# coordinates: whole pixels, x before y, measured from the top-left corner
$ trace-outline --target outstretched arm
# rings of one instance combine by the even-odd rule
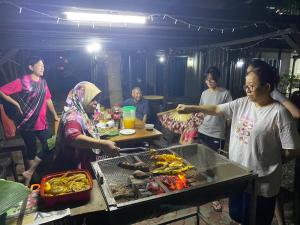
[[[205,114],[217,116],[222,116],[224,115],[219,106],[217,105],[187,105],[179,104],[176,109],[179,113],[186,113],[197,112],[201,112]]]
[[[108,140],[103,140],[97,139],[81,134],[76,137],[71,144],[73,147],[83,149],[89,149],[94,148],[99,149],[116,154],[117,156],[119,148],[116,145],[116,143]]]

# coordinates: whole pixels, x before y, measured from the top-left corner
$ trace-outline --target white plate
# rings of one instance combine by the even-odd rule
[[[119,131],[120,134],[125,135],[131,135],[137,132],[133,129],[123,129]]]

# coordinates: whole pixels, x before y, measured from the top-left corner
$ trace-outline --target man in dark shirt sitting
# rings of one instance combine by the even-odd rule
[[[132,90],[132,98],[127,99],[125,100],[123,105],[126,106],[135,106],[136,108],[136,117],[146,123],[147,119],[147,115],[149,114],[149,108],[148,101],[143,98],[142,95],[141,89],[138,87],[134,87]]]

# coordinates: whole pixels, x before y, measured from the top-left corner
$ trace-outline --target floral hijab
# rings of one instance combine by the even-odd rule
[[[67,105],[65,107],[62,116],[62,121],[64,126],[66,122],[76,120],[80,124],[85,135],[90,134],[93,138],[98,138],[98,134],[97,129],[93,121],[89,117],[85,110],[88,104],[102,91],[92,83],[85,81],[79,83],[70,91],[66,100]]]

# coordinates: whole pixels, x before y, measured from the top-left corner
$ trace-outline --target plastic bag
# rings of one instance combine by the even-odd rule
[[[7,115],[2,104],[0,104],[1,119],[2,123],[3,130],[5,138],[7,139],[14,138],[16,134],[16,127],[13,120],[10,119]]]

